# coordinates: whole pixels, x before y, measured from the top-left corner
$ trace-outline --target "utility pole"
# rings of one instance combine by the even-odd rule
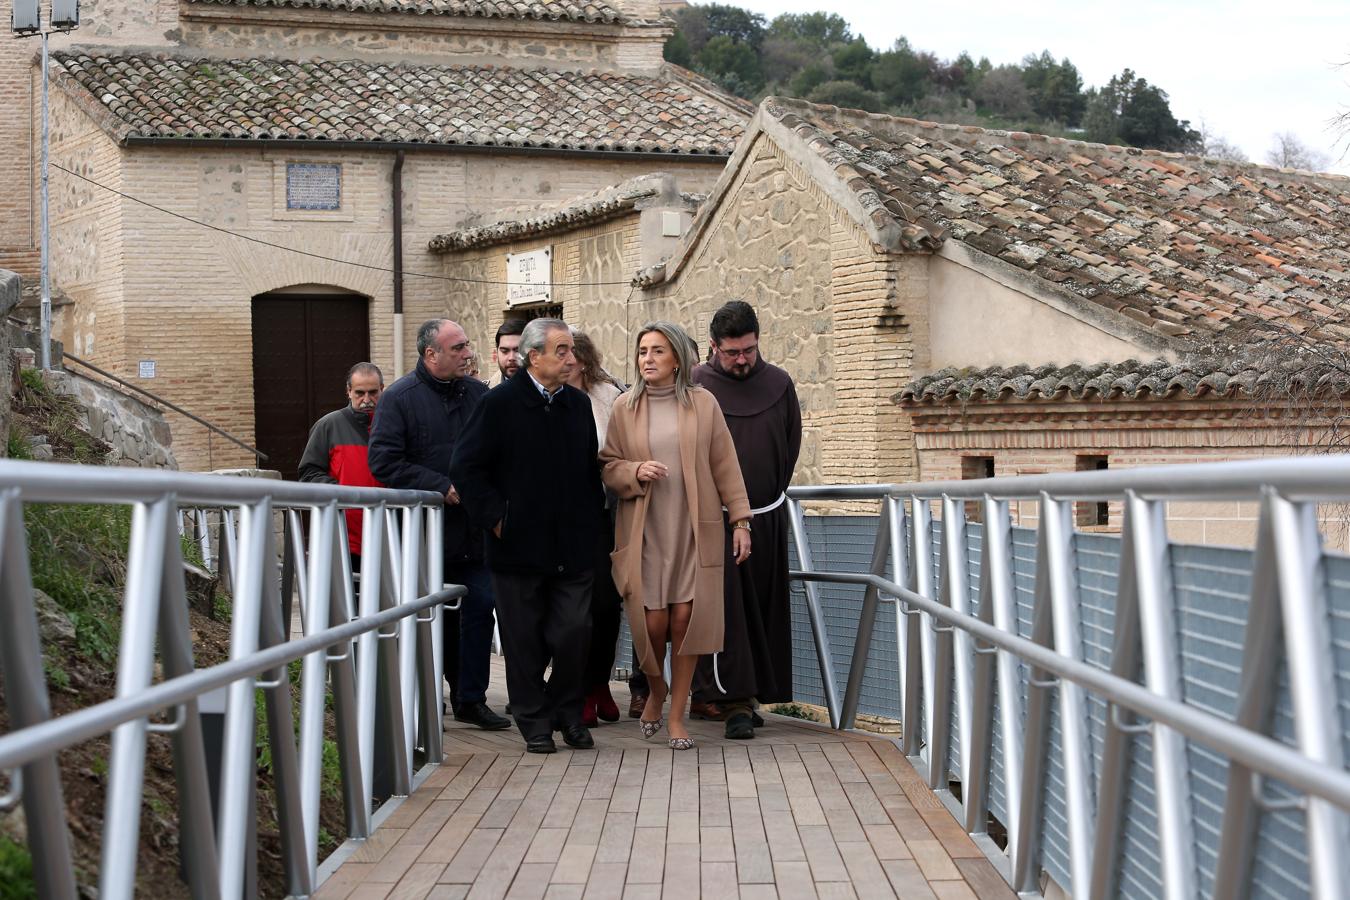
[[[79,26],[79,0],[51,0],[48,29],[42,29],[39,0],[14,0],[11,21],[12,30],[16,37],[25,38],[41,35],[41,74],[42,78],[41,105],[40,220],[40,278],[41,286],[40,327],[41,343],[40,354],[42,370],[51,369],[51,311],[49,189],[49,36],[54,33],[68,33]]]

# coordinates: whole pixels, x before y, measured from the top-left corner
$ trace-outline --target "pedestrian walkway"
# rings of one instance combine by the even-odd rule
[[[697,750],[671,751],[660,737],[644,743],[634,719],[594,729],[597,749],[544,756],[525,754],[517,731],[487,733],[446,720],[446,761],[321,888],[319,898],[690,898],[1011,898],[1015,895],[891,741],[771,715],[752,741],[725,741],[720,723],[691,722]],[[494,658],[493,685],[505,684],[500,659]],[[626,712],[628,693],[616,683],[616,698]],[[505,701],[500,686],[489,700],[499,710]]]

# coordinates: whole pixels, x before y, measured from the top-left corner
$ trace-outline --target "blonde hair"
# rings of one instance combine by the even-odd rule
[[[676,360],[675,381],[675,394],[678,401],[687,406],[692,404],[691,393],[696,387],[692,380],[692,371],[697,355],[697,348],[691,337],[678,325],[665,321],[653,321],[643,325],[636,335],[634,354],[635,370],[637,366],[637,351],[644,336],[653,332],[660,333],[669,343]],[[626,399],[630,407],[635,408],[648,388],[640,374]]]

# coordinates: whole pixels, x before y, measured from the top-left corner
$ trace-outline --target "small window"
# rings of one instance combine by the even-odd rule
[[[993,456],[968,456],[961,459],[961,480],[983,479],[995,477],[995,461]],[[965,505],[965,512],[967,521],[977,523],[982,522],[982,503],[977,501],[968,501]]]
[[[1077,509],[1076,520],[1079,527],[1086,527],[1105,526],[1109,524],[1109,503],[1105,501],[1084,501],[1076,504]],[[1081,472],[1086,471],[1104,471],[1108,469],[1108,457],[1096,455],[1079,455],[1076,459],[1076,470]]]

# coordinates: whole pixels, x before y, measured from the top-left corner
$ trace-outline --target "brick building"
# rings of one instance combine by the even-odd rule
[[[558,298],[569,321],[596,330],[601,348],[631,377],[629,334],[647,318],[668,318],[686,324],[702,342],[711,311],[728,298],[746,298],[761,312],[765,357],[786,367],[798,381],[807,433],[798,478],[804,481],[894,481],[1008,473],[1235,457],[1288,448],[1292,431],[1278,415],[1254,429],[1244,367],[1232,361],[1235,347],[1273,332],[1339,342],[1350,333],[1340,306],[1350,295],[1350,179],[1045,137],[921,122],[771,98],[762,104],[723,174],[673,248],[660,228],[686,216],[691,198],[667,186],[662,194],[599,210],[592,199],[503,218],[495,227],[444,235],[433,242],[447,275],[503,274],[508,256],[555,247],[555,280],[603,283]],[[513,313],[504,291],[481,284],[470,293],[486,327]],[[1196,522],[1244,517],[1238,510],[1196,512]],[[1195,358],[1231,360],[1194,368]]]
[[[392,375],[413,363],[415,328],[426,314],[458,314],[454,293],[434,277],[428,240],[500,209],[574,196],[660,169],[676,173],[690,189],[707,189],[718,176],[752,110],[695,76],[661,61],[661,48],[671,29],[654,0],[482,2],[451,0],[105,0],[87,5],[80,31],[52,40],[52,274],[64,302],[57,310],[56,334],[72,352],[156,392],[270,452],[277,468],[291,469],[310,420],[342,402],[341,375],[352,362],[370,357]],[[24,94],[1,107],[0,138],[6,209],[0,217],[0,265],[36,275],[32,153],[36,88],[32,41],[0,44],[0,84]],[[175,419],[175,448],[185,469],[238,465],[250,459],[185,420]],[[418,314],[395,316],[396,301]]]

